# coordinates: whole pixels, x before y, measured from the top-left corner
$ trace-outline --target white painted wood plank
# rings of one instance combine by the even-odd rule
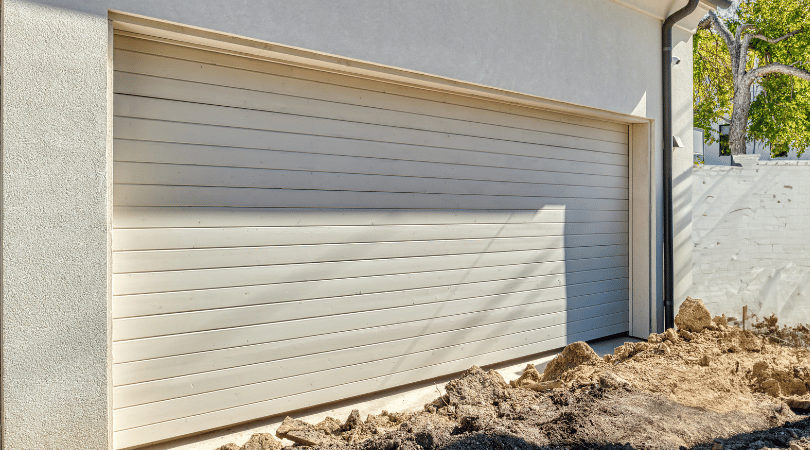
[[[208,165],[222,164],[223,155],[228,157],[228,164],[235,166],[276,165],[273,154],[250,152],[233,152],[228,148],[237,147],[244,149],[280,151],[373,158],[397,161],[417,161],[461,165],[460,174],[472,179],[482,179],[481,168],[471,169],[467,166],[485,167],[485,175],[494,167],[521,170],[610,176],[624,178],[628,176],[627,165],[613,165],[565,159],[546,158],[540,150],[528,156],[462,149],[434,147],[418,144],[402,144],[358,138],[347,138],[290,133],[286,130],[276,131],[126,117],[114,117],[114,124],[118,140],[163,142],[195,145],[193,153],[184,156],[182,147],[177,155],[155,156],[155,152],[141,155],[141,146],[133,144],[134,149],[128,151],[127,146],[115,152],[115,158],[120,161],[145,159],[182,160],[192,163],[210,153],[216,155]],[[302,162],[314,162],[314,170],[323,170],[323,162],[310,159]],[[451,167],[439,166],[432,169],[454,174]],[[400,165],[397,169],[401,171],[412,170],[418,165]],[[199,146],[220,147],[203,151]],[[588,150],[579,159],[587,159]],[[280,160],[277,165],[283,165],[286,161]],[[340,165],[351,167],[346,161]],[[575,149],[569,149],[573,153],[580,153]],[[498,146],[489,146],[491,150]],[[188,159],[193,154],[195,159]]]
[[[608,171],[619,175],[599,175],[606,172],[602,166],[590,164],[561,164],[557,160],[446,149],[426,148],[357,140],[335,142],[332,138],[276,133],[271,136],[240,136],[250,140],[247,144],[261,147],[270,145],[277,150],[159,142],[140,140],[116,139],[114,158],[120,162],[141,162],[219,166],[226,164],[231,167],[323,172],[341,167],[350,172],[398,176],[417,176],[452,179],[627,188],[628,182],[619,169]],[[116,119],[127,126],[145,129],[141,137],[177,139],[168,135],[169,130],[176,129],[177,135],[192,136],[196,140],[213,140],[221,138],[211,128],[177,123],[155,123],[158,133],[148,129],[146,122],[132,123],[132,119]],[[235,135],[256,134],[250,131],[226,129],[222,133]],[[556,168],[569,171],[559,173]],[[326,152],[338,152],[334,156]],[[590,171],[598,174],[583,173]]]
[[[410,358],[413,354],[446,347],[451,343],[471,343],[536,329],[537,324],[528,318],[511,322],[507,328],[497,324],[471,328],[425,337],[419,337],[340,350],[335,352],[315,354],[235,368],[124,386],[116,387],[113,392],[114,408],[119,409],[226,389],[239,385],[243,386],[299,376],[314,372],[323,372],[336,368],[396,357]],[[569,300],[563,299],[542,303],[549,314],[568,311],[569,318],[575,309],[587,308],[604,315],[628,309],[627,291],[623,291]],[[291,395],[307,390],[309,386],[302,384],[284,394]],[[598,305],[605,305],[599,308],[590,308]]]
[[[486,365],[562,347],[569,343],[579,340],[589,340],[627,331],[627,322],[618,314],[616,324],[606,324],[605,318],[595,318],[583,323],[591,326],[587,331],[574,334],[566,334],[564,325],[531,332],[533,337],[530,343],[508,349],[441,362],[409,371],[387,373],[386,375],[360,380],[331,388],[312,391],[303,394],[250,404],[237,408],[225,409],[210,413],[163,422],[158,424],[114,432],[114,448],[124,448],[237,423],[338,400],[447,374],[460,372],[475,364]]]
[[[273,131],[375,141],[501,153],[529,156],[534,156],[545,147],[538,149],[538,145],[471,136],[377,125],[242,109],[117,94],[113,113],[119,117],[137,118],[158,121],[173,121],[221,127],[233,127],[267,131]],[[597,152],[627,154],[627,144],[560,135],[548,134],[544,146],[589,150]]]
[[[224,349],[114,364],[113,369],[114,386],[126,385],[262,363],[275,360],[294,358],[301,355],[301,348],[318,341],[318,337],[305,337],[280,343],[272,342]],[[501,282],[502,289],[496,289],[497,283],[493,282],[479,284],[478,291],[471,291],[468,284],[459,286],[459,293],[440,294],[438,301],[464,300],[465,295],[476,295],[495,299],[534,294],[536,302],[567,298],[572,299],[607,292],[615,292],[627,299],[628,278],[618,278],[562,287],[558,286],[524,290],[529,284],[517,282],[512,285]],[[366,294],[345,298],[312,300],[314,301],[276,304],[279,320],[295,320],[302,315],[291,310],[298,304],[311,308],[319,305],[324,307],[323,313],[341,314],[364,309],[369,306],[362,301],[377,303],[382,307],[408,305],[399,291],[398,296],[381,294]],[[365,345],[396,339],[406,339],[408,334],[392,335],[382,333],[370,336]],[[346,348],[345,339],[350,339],[350,333],[346,332],[335,335],[327,351]],[[429,303],[438,299],[419,296],[414,299],[414,305]],[[345,309],[343,299],[348,303]]]
[[[541,316],[520,318],[502,326],[501,332],[511,334],[500,335],[490,332],[491,339],[481,335],[473,336],[470,340],[445,337],[444,341],[433,341],[439,345],[443,342],[448,346],[419,352],[376,359],[372,354],[371,360],[357,365],[313,371],[307,374],[283,378],[220,390],[205,394],[185,397],[113,410],[115,431],[152,424],[181,417],[194,415],[271,399],[334,386],[357,380],[358,370],[369,377],[380,376],[391,371],[393,365],[401,370],[410,370],[455,357],[500,350],[529,342],[530,337],[518,333],[554,325],[565,324],[576,331],[585,331],[576,328],[576,322],[595,317],[609,317],[613,314],[627,313],[627,302],[617,302],[582,309],[548,314]]]
[[[397,312],[399,308],[415,308],[417,304],[390,306],[378,302],[373,298],[358,311],[335,313],[332,309],[322,308],[325,302],[298,303],[298,309],[292,317],[279,317],[277,312],[288,307],[286,303],[247,307],[210,310],[190,313],[164,314],[160,311],[154,311],[154,315],[123,319],[115,319],[113,330],[113,340],[118,341],[239,327],[272,323],[279,323],[281,328],[285,328],[284,321],[300,321],[290,326],[311,329],[319,329],[313,324],[317,321],[332,323],[331,328],[324,326],[323,332],[342,326],[332,321],[339,317],[345,318],[347,324],[353,322],[351,314],[372,312],[383,316],[383,321],[402,321],[414,314],[424,314],[411,309],[407,309]],[[439,308],[435,313],[452,314],[453,308],[461,308],[457,312],[481,310],[477,305],[478,300],[463,299],[444,302],[431,303],[431,308]],[[525,295],[516,293],[504,299],[500,306],[513,302]],[[529,291],[533,297],[539,297],[547,292]],[[339,303],[335,298],[331,303]],[[392,318],[389,313],[397,315]],[[315,321],[305,321],[311,318]],[[370,318],[365,321],[373,322]],[[432,310],[425,307],[425,311]]]
[[[330,244],[295,246],[245,247],[222,249],[195,249],[113,252],[113,273],[122,273],[236,267],[282,264],[296,264],[312,262],[329,262],[377,259],[521,251],[537,251],[538,255],[548,261],[567,260],[623,255],[627,248],[621,245],[548,249],[539,248],[533,238],[506,238],[500,239],[446,240],[433,241],[389,242],[349,244]]]
[[[548,261],[542,251],[527,251],[433,256],[349,261],[307,263],[282,265],[235,267],[172,271],[113,274],[113,295],[120,295],[243,286],[288,282],[327,280],[434,271],[491,267],[495,270],[511,275],[504,278],[516,277],[518,273],[526,276],[608,268],[627,264],[628,255],[575,260]],[[512,266],[511,270],[502,267]]]
[[[482,195],[405,193],[342,191],[208,187],[130,185],[116,184],[113,193],[115,204],[123,206],[185,206],[220,207],[224,206],[251,207],[365,208],[445,209],[541,209],[550,205],[572,209],[627,210],[628,201],[617,199],[599,199]]]
[[[318,209],[227,208],[139,207],[115,206],[113,213],[113,227],[117,229],[130,228],[172,228],[286,226],[337,226],[360,225],[376,226],[385,225],[444,225],[485,223],[492,224],[537,223],[628,222],[628,212],[621,211],[553,210],[549,209],[516,211],[478,210],[429,210],[417,212],[407,210],[381,209],[330,210]]]
[[[533,131],[512,126],[505,127],[486,123],[462,121],[424,114],[429,112],[412,113],[385,109],[383,104],[372,107],[353,105],[339,102],[318,100],[307,97],[285,95],[225,86],[116,71],[114,83],[116,94],[130,95],[237,108],[371,124],[490,138],[545,145],[551,133],[597,140],[628,144],[627,134],[554,122],[538,121]],[[275,81],[270,79],[266,85]]]
[[[276,227],[177,228],[118,229],[114,231],[113,251],[206,248],[226,248],[283,245],[297,245],[418,241],[429,241],[453,239],[484,239],[526,237],[537,238],[538,248],[551,248],[624,244],[628,242],[626,222],[604,222],[601,226],[604,233],[593,233],[594,225],[586,223],[562,224],[502,224],[404,225]]]
[[[373,175],[338,172],[339,168],[332,168],[333,172],[321,172],[239,168],[168,164],[114,162],[114,177],[116,185],[136,184],[141,185],[206,186],[248,188],[349,191],[475,195],[519,196],[538,197],[628,199],[628,189],[603,187],[599,188],[579,186],[532,183],[499,182],[422,177],[417,174],[410,176]]]
[[[316,341],[304,347],[297,347],[298,351],[319,352],[334,345],[335,334],[323,334],[328,329],[320,328],[322,321],[318,321],[318,328],[304,328],[302,324],[292,322],[274,323],[227,329],[115,342],[113,344],[113,359],[116,363],[127,362],[248,345],[277,341],[282,342],[298,337],[317,336]],[[370,339],[370,335],[376,333],[384,333],[387,339],[395,339],[395,329],[409,336],[424,334],[428,331],[437,332],[441,330],[454,329],[485,321],[513,320],[522,314],[520,310],[512,311],[503,310],[497,313],[490,311],[483,315],[461,315],[446,317],[441,320],[428,319],[429,323],[415,322],[401,323],[385,327],[375,327],[374,323],[379,320],[379,311],[358,313],[354,322],[349,324],[339,318],[330,330],[334,333],[349,329],[372,328],[361,333],[350,333],[346,346],[362,345]],[[309,320],[309,324],[317,323]]]
[[[572,295],[599,292],[591,283],[605,282],[605,290],[616,290],[615,282],[622,283],[627,271],[619,268],[583,272],[502,279],[497,278],[498,274],[484,269],[464,269],[436,272],[434,277],[414,277],[409,274],[313,282],[284,283],[276,285],[268,285],[121,296],[113,296],[113,318],[135,317],[260,305],[274,305],[276,320],[292,320],[312,316],[312,311],[325,315],[367,310],[371,307],[381,308],[523,291],[564,287]]]
[[[196,49],[173,47],[117,35],[114,62],[115,70],[254,90],[373,107],[382,107],[397,111],[420,113],[429,111],[432,115],[474,122],[489,123],[538,130],[538,122],[550,122],[566,132],[574,133],[577,127],[607,130],[622,134],[628,134],[628,125],[618,123],[516,106],[460,98],[454,95],[437,92],[428,93],[392,84],[370,82],[337,75],[226,55],[220,55]],[[119,39],[130,40],[131,45],[119,48]],[[574,131],[569,131],[567,124],[574,125]],[[200,61],[206,70],[200,70]]]

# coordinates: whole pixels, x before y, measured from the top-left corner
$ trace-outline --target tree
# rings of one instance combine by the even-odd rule
[[[732,155],[745,154],[746,135],[769,144],[773,156],[786,155],[789,149],[795,149],[799,155],[810,145],[810,72],[804,68],[810,68],[810,6],[810,0],[744,0],[723,19],[712,11],[701,23],[694,39],[694,98],[695,126],[703,129],[709,143],[719,140],[711,125],[722,122],[730,124],[729,145]],[[759,91],[755,99],[751,89]]]

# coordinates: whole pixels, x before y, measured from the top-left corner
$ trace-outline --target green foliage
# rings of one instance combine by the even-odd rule
[[[771,146],[772,156],[786,155],[789,149],[794,149],[801,155],[810,145],[810,82],[789,75],[773,74],[758,80],[753,88],[758,94],[752,103],[749,117],[748,138],[762,141]],[[749,52],[748,69],[776,62],[810,70],[810,0],[743,0],[735,11],[730,12],[724,19],[731,32],[735,33],[738,26],[745,23],[754,25],[755,32],[773,39],[800,29],[804,31],[783,41],[773,44],[757,39],[752,40]],[[693,42],[694,52],[694,96],[695,126],[704,129],[707,142],[712,143],[718,139],[717,130],[712,128],[713,123],[727,123],[732,113],[733,88],[728,50],[723,39],[713,30],[698,30]]]

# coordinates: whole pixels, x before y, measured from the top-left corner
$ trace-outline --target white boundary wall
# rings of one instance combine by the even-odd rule
[[[749,311],[762,317],[776,312],[782,324],[806,323],[810,321],[810,191],[810,162],[794,161],[790,162],[762,162],[754,168],[745,169],[725,166],[701,166],[693,171],[693,269],[694,285],[691,295],[702,299],[712,313],[741,317],[743,305],[748,305]]]

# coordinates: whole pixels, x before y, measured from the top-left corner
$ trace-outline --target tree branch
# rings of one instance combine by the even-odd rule
[[[779,63],[771,63],[771,64],[753,69],[744,76],[744,85],[747,89],[756,79],[766,75],[775,73],[793,76],[809,81],[810,81],[810,71],[795,67]]]
[[[742,34],[745,30],[754,28],[754,24],[742,24],[737,28],[735,38],[736,41],[740,41]]]
[[[717,16],[713,11],[709,11],[709,16],[714,27],[723,38],[725,41],[730,53],[733,79],[737,79],[737,69],[739,66],[739,56],[738,47],[733,35],[721,20]]]
[[[743,74],[746,72],[747,63],[748,57],[748,52],[751,40],[755,36],[749,33],[750,34],[745,34],[740,42],[740,58],[738,70],[738,73]]]
[[[785,35],[775,39],[770,39],[763,35],[759,34],[753,34],[752,37],[759,39],[772,44],[775,44],[781,41],[789,38],[804,31],[804,27],[799,29],[791,32]]]

